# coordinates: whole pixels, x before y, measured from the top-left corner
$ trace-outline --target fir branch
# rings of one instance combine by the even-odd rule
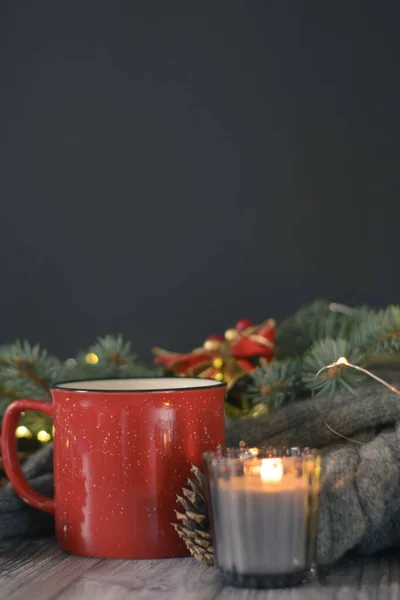
[[[18,397],[28,397],[36,399],[49,399],[49,387],[54,381],[61,369],[60,361],[56,358],[48,355],[47,351],[40,349],[39,345],[32,346],[26,341],[22,342],[18,340],[12,344],[0,347],[0,396],[12,399]]]
[[[334,366],[315,379],[316,375],[320,369],[335,362],[341,357],[345,357],[351,363],[362,366],[364,363],[364,356],[346,340],[325,339],[316,342],[303,359],[303,369],[302,378],[305,385],[310,389],[314,389],[316,394],[325,395],[333,395],[341,390],[353,391],[354,387],[364,377],[358,371],[341,366]]]
[[[121,334],[116,335],[107,335],[98,339],[96,343],[90,346],[86,352],[80,352],[77,357],[76,364],[73,368],[69,368],[67,362],[64,366],[62,377],[64,380],[104,378],[154,377],[160,375],[160,368],[152,369],[138,362],[136,354],[132,353],[130,342],[125,342]]]
[[[353,331],[350,339],[353,346],[365,354],[370,360],[381,354],[398,352],[400,348],[400,306],[391,305],[386,308],[378,311],[369,310],[366,314],[364,318]]]
[[[131,346],[130,342],[124,342],[122,334],[115,335],[107,335],[98,339],[96,343],[90,347],[88,353],[92,353],[99,357],[99,362],[97,363],[104,373],[111,377],[115,377],[122,376],[136,360],[136,355],[131,352]]]
[[[300,360],[290,359],[283,361],[276,361],[261,364],[255,371],[251,372],[248,376],[245,393],[247,399],[253,406],[257,404],[262,403],[267,406],[269,411],[277,410],[287,403],[295,398],[302,388],[301,373],[302,364]]]
[[[340,311],[341,305],[330,303],[324,300],[318,300],[300,308],[298,312],[282,323],[277,332],[276,351],[277,358],[280,359],[291,357],[302,356],[309,350],[316,341],[327,338],[347,338],[350,332],[354,322],[354,311],[344,306]]]

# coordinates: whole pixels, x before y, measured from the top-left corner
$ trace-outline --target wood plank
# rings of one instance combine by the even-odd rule
[[[0,546],[0,599],[17,600],[31,598],[37,600],[51,600],[59,592],[100,560],[98,559],[76,557],[62,552],[54,539],[13,541],[3,542]]]
[[[353,560],[349,560],[336,566],[322,580],[298,587],[285,590],[252,590],[223,587],[217,570],[199,564],[192,559],[179,559],[144,561],[102,560],[78,557],[61,552],[54,539],[15,541],[0,544],[0,600],[24,600],[31,598],[35,600],[252,600],[400,600],[400,559],[394,555]]]
[[[192,559],[178,559],[139,561],[103,561],[90,569],[57,597],[57,600],[91,599],[96,600],[118,600],[122,598],[137,600],[214,600],[222,586],[218,572],[214,569],[201,565]]]
[[[379,558],[375,557],[361,558],[354,560],[348,560],[332,568],[328,574],[309,584],[285,590],[255,590],[237,589],[230,587],[224,587],[216,600],[365,600],[400,600],[400,562],[398,557],[393,555]]]

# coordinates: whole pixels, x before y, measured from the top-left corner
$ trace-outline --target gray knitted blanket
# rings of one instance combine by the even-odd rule
[[[400,398],[381,387],[370,387],[359,390],[355,396],[348,395],[317,400],[325,418],[329,425],[344,435],[365,442],[362,446],[346,443],[331,432],[324,423],[312,399],[298,401],[269,416],[239,420],[230,425],[227,431],[227,445],[237,445],[243,439],[250,445],[303,445],[321,448],[323,459],[317,549],[319,564],[330,564],[352,549],[368,554],[400,544]],[[27,507],[7,485],[0,490],[0,538],[24,535],[35,535],[52,529],[52,517]],[[52,494],[52,447],[49,445],[27,461],[24,466],[25,474],[37,490],[47,494]]]
[[[347,443],[328,429],[311,399],[295,403],[269,416],[236,421],[228,430],[228,445],[237,445],[242,439],[249,445],[302,445],[320,448],[323,455],[317,547],[317,555],[319,564],[329,564],[340,558],[348,551],[353,549],[368,554],[400,544],[400,398],[383,388],[374,386],[359,391],[356,396],[347,395],[341,397],[317,399],[324,418],[333,429],[350,438],[365,442],[363,446]]]
[[[9,484],[0,488],[0,540],[10,538],[24,536],[32,536],[52,532],[54,528],[54,522],[53,515],[36,510],[25,504],[15,493]],[[32,486],[35,490],[47,496],[53,496],[53,452],[52,443],[37,452],[24,463],[22,470]]]

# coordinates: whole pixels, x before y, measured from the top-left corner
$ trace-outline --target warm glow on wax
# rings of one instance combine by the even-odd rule
[[[282,479],[283,475],[283,464],[281,458],[269,458],[267,459],[262,459],[261,469],[260,471],[261,479],[265,482],[278,482]]]

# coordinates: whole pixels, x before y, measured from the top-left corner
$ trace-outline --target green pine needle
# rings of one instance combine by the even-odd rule
[[[399,351],[400,347],[400,306],[391,305],[386,308],[378,311],[370,310],[361,321],[351,334],[350,339],[353,346],[358,348],[369,358],[382,354],[390,353]]]
[[[151,377],[159,376],[159,369],[151,369],[137,362],[137,356],[131,350],[131,346],[130,342],[125,342],[121,334],[116,335],[107,335],[98,339],[96,343],[90,346],[86,352],[79,353],[76,362],[77,364],[71,369],[65,364],[63,374],[64,380],[82,379],[107,378]],[[97,362],[94,364],[88,361],[88,357],[96,357]]]
[[[61,363],[57,358],[48,355],[46,350],[41,349],[39,345],[32,346],[26,341],[18,340],[14,343],[0,347],[0,417],[4,414],[5,409],[12,400],[23,398],[50,401],[49,387],[53,384],[61,369]],[[30,411],[21,415],[20,424],[26,426],[32,435],[36,435],[40,430],[51,431],[52,427],[52,420],[46,415]]]
[[[298,394],[302,387],[301,377],[301,368],[302,364],[300,360],[289,359],[284,361],[274,361],[270,363],[264,363],[248,375],[246,391],[246,398],[250,401],[253,406],[259,403],[263,403],[267,405],[270,411],[276,410],[291,400]]]
[[[276,353],[278,359],[300,356],[304,355],[312,346],[318,340],[328,338],[347,338],[354,322],[354,317],[351,310],[344,312],[337,310],[338,305],[333,304],[323,300],[319,300],[301,307],[297,313],[287,320],[282,323],[277,332]]]
[[[60,361],[56,358],[48,355],[46,350],[41,349],[39,345],[32,346],[26,341],[18,341],[0,348],[0,396],[12,399],[16,397],[26,397],[34,399],[49,399],[49,387],[55,380],[61,369]]]
[[[302,378],[305,385],[310,389],[314,389],[316,394],[331,396],[342,391],[353,391],[355,387],[364,376],[353,369],[344,366],[337,367],[335,366],[325,371],[316,379],[314,378],[320,369],[336,362],[340,357],[344,357],[351,363],[362,366],[364,362],[363,355],[346,340],[340,339],[336,340],[332,339],[324,339],[316,342],[303,359],[303,371]]]

